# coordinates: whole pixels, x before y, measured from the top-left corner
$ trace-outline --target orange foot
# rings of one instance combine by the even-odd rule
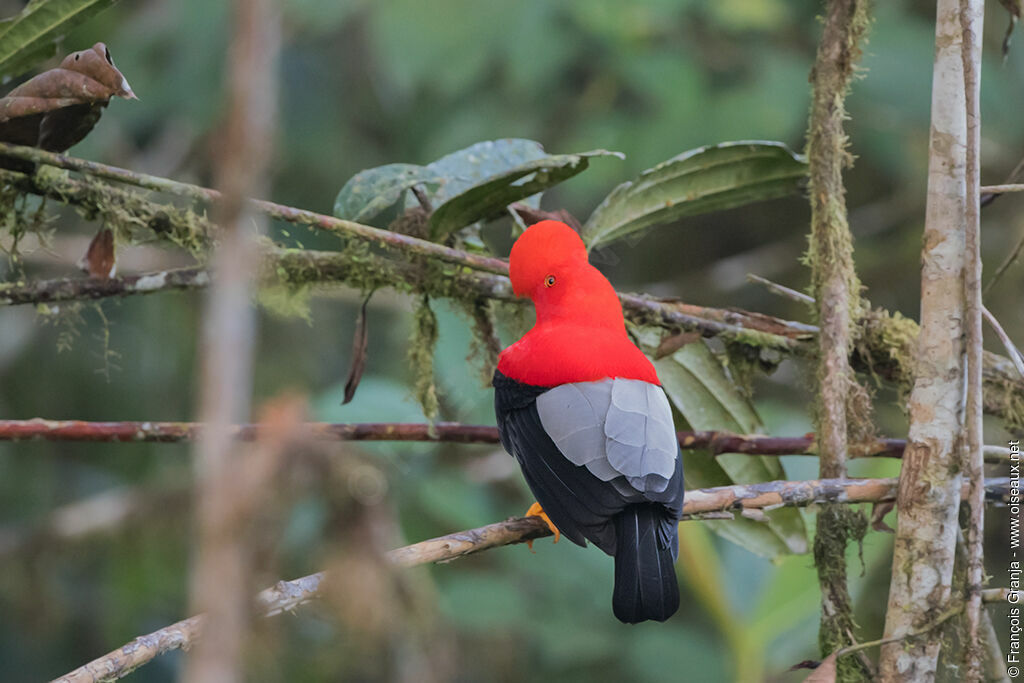
[[[536,516],[542,518],[554,535],[554,543],[557,543],[560,538],[560,532],[543,510],[539,502],[534,502],[526,513],[526,516]],[[528,540],[527,544],[531,551],[533,551],[533,540]]]

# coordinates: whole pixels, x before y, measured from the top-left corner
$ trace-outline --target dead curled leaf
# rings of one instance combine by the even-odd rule
[[[353,399],[365,367],[368,355],[367,306],[372,295],[372,290],[363,301],[356,323],[353,340],[352,360],[344,391],[343,406]]]
[[[92,48],[69,54],[58,67],[41,73],[17,87],[0,100],[0,140],[15,144],[39,147],[47,151],[62,152],[81,141],[91,130],[112,97],[119,96],[128,99],[137,99],[124,76],[114,65],[105,43],[98,42]],[[9,164],[13,159],[0,160],[0,165]],[[20,162],[17,170],[24,170],[25,162]]]
[[[94,279],[110,279],[116,275],[116,263],[115,248],[113,232],[107,228],[101,228],[92,239],[85,255],[80,260],[77,265]]]

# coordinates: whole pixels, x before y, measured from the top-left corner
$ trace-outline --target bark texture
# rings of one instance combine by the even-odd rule
[[[859,45],[869,23],[866,0],[830,0],[812,77],[813,90],[808,132],[809,192],[812,212],[809,256],[820,331],[818,357],[819,400],[817,414],[819,441],[819,471],[821,478],[845,478],[851,389],[858,389],[849,362],[852,320],[860,315],[860,285],[854,269],[852,238],[848,226],[842,170],[850,161],[843,124],[845,113],[844,102],[860,52]],[[867,527],[863,515],[842,506],[824,506],[818,515],[814,551],[822,597],[822,611],[819,641],[822,657],[854,644],[852,608],[847,586],[845,549],[849,540],[862,536]],[[871,673],[865,657],[849,657],[837,662],[838,680],[867,680]]]
[[[980,250],[980,83],[981,61],[982,0],[960,0],[960,18],[962,37],[961,59],[963,67],[966,117],[965,182],[965,266],[964,289],[966,314],[967,380],[965,415],[965,442],[962,457],[963,475],[969,484],[966,502],[967,513],[965,586],[966,592],[965,620],[966,624],[964,680],[970,683],[979,683],[984,679],[985,653],[983,638],[983,615],[981,593],[984,577],[984,495],[982,363],[982,266]]]
[[[933,81],[927,208],[922,253],[921,333],[917,342],[915,383],[909,401],[910,429],[898,494],[898,521],[885,632],[887,638],[908,634],[923,627],[951,608],[951,588],[961,491],[959,448],[963,429],[965,303],[964,299],[967,129],[959,0],[939,0],[936,27],[936,47]],[[935,677],[942,633],[938,632],[929,637],[887,644],[881,649],[881,679],[888,681],[932,681]],[[976,3],[970,20],[980,29],[980,3]]]

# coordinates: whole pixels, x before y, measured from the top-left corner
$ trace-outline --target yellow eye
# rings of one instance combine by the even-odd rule
[[[552,287],[555,283],[556,280],[554,275],[548,275],[545,279],[544,283],[546,288],[547,287]]]

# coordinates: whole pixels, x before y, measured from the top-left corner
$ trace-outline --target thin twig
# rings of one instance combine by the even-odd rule
[[[825,502],[863,503],[895,499],[897,480],[893,479],[777,482],[730,486],[690,491],[684,508],[685,520],[704,514],[740,509],[755,509],[779,506],[802,506]],[[442,563],[492,548],[520,543],[552,535],[548,527],[539,517],[513,519],[432,539],[393,550],[388,553],[389,560],[402,568],[428,563]],[[139,638],[58,679],[53,683],[94,683],[118,679],[162,653],[172,649],[191,646],[198,637],[204,615],[199,615]],[[282,581],[261,592],[256,599],[259,612],[267,616],[288,612],[305,603],[317,599],[328,577],[321,572],[291,581]],[[992,500],[1006,500],[1009,495],[1009,478],[991,479],[988,483]]]
[[[1004,588],[997,588],[983,589],[981,592],[983,602],[990,604],[1003,603],[1019,604],[1024,598],[1022,591],[1003,587]]]
[[[983,289],[983,296],[986,296],[993,286],[998,282],[1009,267],[1015,263],[1023,250],[1024,252],[1024,233],[1020,238],[1001,263],[996,269],[992,277]]]
[[[1024,173],[1024,157],[1017,164],[1004,181],[1004,185],[1015,184],[1023,171]],[[979,206],[983,208],[993,202],[999,195],[994,193],[986,193],[986,187],[982,186]]]
[[[979,189],[981,194],[1000,194],[1016,192],[1024,192],[1024,184],[1002,184],[998,185],[982,186]]]
[[[863,642],[856,645],[844,648],[836,652],[836,656],[841,657],[862,650],[927,634],[964,610],[962,604],[942,615],[930,624],[922,628],[903,635]],[[1005,588],[987,589],[982,592],[982,601],[987,604],[1006,602],[1010,593],[1015,592]]]
[[[963,605],[959,605],[943,614],[931,623],[921,628],[899,635],[887,637],[871,641],[864,642],[843,648],[835,653],[837,658],[867,649],[918,637],[929,633],[943,624],[951,618],[959,614],[963,611]]]
[[[982,313],[984,317],[996,333],[1001,342],[1006,350],[1008,355],[1019,373],[1022,379],[1024,379],[1024,357],[999,322],[990,311],[986,307],[982,306]]]
[[[746,277],[749,282],[761,285],[773,293],[803,304],[814,304],[815,298],[803,293],[802,293],[780,284],[771,281],[758,275],[749,272]]]

